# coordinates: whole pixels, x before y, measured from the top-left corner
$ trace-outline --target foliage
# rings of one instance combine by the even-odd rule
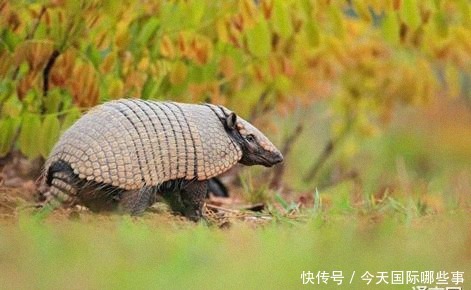
[[[277,0],[203,1],[69,1],[4,1],[0,2],[0,156],[5,156],[14,145],[30,158],[47,155],[59,134],[79,116],[81,111],[103,101],[124,97],[134,97],[196,102],[208,101],[227,105],[245,116],[254,117],[269,110],[285,113],[300,105],[308,105],[320,99],[327,99],[332,117],[332,136],[338,136],[347,131],[369,136],[378,132],[389,119],[395,104],[420,104],[434,97],[445,95],[451,97],[469,94],[469,81],[471,57],[471,4],[465,0],[428,1],[424,0],[286,1]],[[33,137],[30,132],[41,132]]]

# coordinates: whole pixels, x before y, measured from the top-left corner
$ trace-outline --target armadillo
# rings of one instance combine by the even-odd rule
[[[132,99],[123,99],[104,103],[90,110],[65,131],[53,148],[44,166],[43,179],[48,189],[44,194],[46,198],[46,206],[50,209],[78,204],[83,205],[94,211],[110,211],[115,210],[135,215],[141,213],[155,202],[157,195],[167,199],[172,209],[192,220],[199,220],[202,215],[202,208],[208,188],[208,180],[227,171],[236,164],[271,166],[283,161],[283,156],[267,137],[255,127],[225,107],[211,104],[192,104]]]

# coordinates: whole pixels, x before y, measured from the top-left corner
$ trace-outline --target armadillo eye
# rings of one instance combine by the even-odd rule
[[[255,142],[255,138],[254,135],[250,134],[246,136],[246,139],[247,141],[252,143]]]

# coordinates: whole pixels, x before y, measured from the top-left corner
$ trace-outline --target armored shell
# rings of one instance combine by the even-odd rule
[[[45,165],[46,174],[50,165],[59,160],[67,162],[79,178],[111,185],[128,190],[138,189],[147,186],[155,186],[169,180],[188,179],[206,180],[227,171],[241,159],[242,151],[228,135],[221,120],[229,110],[223,107],[207,104],[201,105],[128,99],[109,102],[96,107],[87,113],[65,132],[53,149]]]

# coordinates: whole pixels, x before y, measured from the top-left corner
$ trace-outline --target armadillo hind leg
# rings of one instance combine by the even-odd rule
[[[180,191],[171,191],[167,190],[167,191],[160,192],[162,196],[168,204],[172,210],[174,212],[179,213],[183,215],[185,214],[185,208],[183,204],[181,196]]]
[[[181,191],[181,200],[184,207],[184,214],[189,220],[197,221],[201,219],[202,215],[204,200],[207,195],[208,189],[208,183],[205,179],[205,181],[196,181],[188,183]]]
[[[134,190],[124,191],[121,196],[119,203],[119,211],[123,213],[127,213],[133,215],[138,215],[142,214],[145,210],[155,202],[156,198],[156,193],[154,188],[150,187],[144,187],[138,190]]]

